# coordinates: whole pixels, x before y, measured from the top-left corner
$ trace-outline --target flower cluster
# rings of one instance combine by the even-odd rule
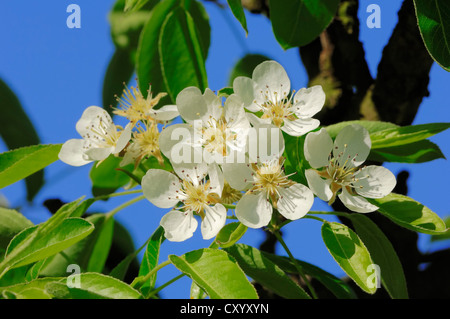
[[[146,99],[137,88],[126,88],[114,113],[127,118],[129,123],[123,128],[114,124],[108,113],[100,107],[92,106],[86,109],[75,127],[82,138],[66,141],[59,155],[60,159],[70,165],[79,166],[94,161],[102,161],[112,154],[122,158],[121,166],[133,163],[137,166],[145,158],[154,156],[163,167],[164,161],[169,161],[173,170],[169,171],[158,168],[148,169],[141,182],[144,195],[155,206],[170,210],[160,221],[168,240],[181,241],[190,238],[198,227],[197,218],[201,220],[201,232],[204,239],[214,238],[226,222],[228,209],[232,208],[241,223],[252,228],[264,227],[270,223],[274,210],[288,220],[295,220],[305,216],[312,207],[315,196],[332,204],[337,197],[352,211],[366,213],[378,209],[365,198],[380,198],[391,192],[396,182],[392,173],[381,166],[361,166],[368,156],[371,146],[369,134],[362,126],[348,124],[333,141],[324,128],[319,129],[320,122],[312,117],[322,109],[325,102],[325,95],[320,85],[291,92],[290,80],[284,68],[276,61],[266,61],[256,67],[251,78],[240,76],[233,81],[233,93],[225,98],[217,95],[208,88],[203,93],[196,87],[185,88],[177,95],[176,104],[155,108],[164,94],[153,96],[150,89]],[[304,171],[308,186],[296,182],[284,170],[284,133],[295,137],[306,135],[303,153],[312,168]],[[184,121],[180,124],[169,123],[178,116]]]

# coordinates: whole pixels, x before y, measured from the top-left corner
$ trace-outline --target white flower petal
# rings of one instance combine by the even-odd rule
[[[292,120],[284,120],[284,124],[281,128],[283,131],[292,136],[301,136],[315,129],[320,126],[320,121],[316,119],[309,118],[307,119],[297,119],[290,121]]]
[[[208,88],[206,88],[204,94],[204,99],[207,106],[207,111],[205,115],[204,114],[202,119],[205,121],[208,121],[210,117],[215,118],[213,119],[218,119],[222,116],[223,108],[221,103],[221,99],[211,90]]]
[[[174,242],[180,242],[185,240],[191,237],[195,231],[198,225],[198,223],[194,216],[192,212],[184,212],[173,210],[162,217],[160,224],[164,229],[165,234],[164,234],[167,239]]]
[[[158,109],[151,109],[150,113],[149,115],[159,121],[168,121],[172,120],[178,116],[179,116],[178,106],[174,105],[166,105]]]
[[[370,203],[364,198],[362,196],[349,194],[345,187],[344,189],[343,187],[341,194],[337,196],[347,208],[355,212],[362,213],[367,213],[375,211],[379,208],[378,207]]]
[[[190,144],[192,140],[193,134],[192,127],[188,124],[174,124],[169,126],[168,126],[161,131],[159,138],[159,144],[160,150],[165,156],[171,160],[175,157],[183,157],[183,146],[189,147],[188,150],[191,150]],[[174,146],[179,144],[176,150]],[[172,151],[175,153],[173,155]]]
[[[169,172],[159,169],[150,169],[144,176],[141,183],[144,196],[154,205],[160,208],[170,208],[175,206],[181,199],[175,198],[178,196],[177,191],[181,190],[181,185],[178,178],[173,174]]]
[[[257,87],[256,83],[251,79],[247,77],[240,76],[235,78],[233,82],[233,90],[235,95],[239,96],[247,109],[252,112],[256,112],[261,109],[258,105],[254,104],[255,98],[255,91]]]
[[[208,173],[210,184],[210,188],[209,192],[212,193],[216,193],[220,197],[222,194],[223,189],[224,185],[224,176],[222,171],[218,165],[214,163],[208,166]]]
[[[246,113],[244,109],[244,105],[242,101],[236,94],[231,94],[226,100],[224,106],[224,116],[227,123],[228,127],[239,128],[247,128],[251,125],[245,115]]]
[[[79,134],[83,137],[87,134],[93,134],[90,126],[98,127],[100,120],[108,126],[113,124],[111,117],[107,112],[107,111],[100,107],[96,106],[91,106],[86,108],[78,122],[76,124],[76,129]]]
[[[72,166],[81,166],[93,162],[90,160],[86,160],[84,154],[83,150],[84,140],[82,139],[70,139],[63,144],[60,151],[58,155],[59,159],[65,163]]]
[[[203,239],[207,240],[211,238],[215,237],[225,224],[226,220],[227,212],[226,208],[221,204],[217,204],[212,207],[207,206],[205,209],[205,216],[201,224],[201,231]]]
[[[254,126],[266,125],[271,124],[271,119],[269,118],[263,119],[259,117],[252,113],[248,113],[248,111],[245,115],[249,122]]]
[[[181,91],[178,95],[176,99],[176,104],[178,108],[179,113],[184,120],[189,123],[196,120],[199,120],[208,113],[208,107],[204,97],[201,92],[197,87],[187,87]]]
[[[338,158],[341,168],[346,161],[347,163],[346,167],[356,167],[362,164],[367,158],[369,154],[371,146],[371,140],[368,131],[362,126],[356,124],[352,124],[343,128],[338,134],[334,142],[333,154],[335,158]]]
[[[320,177],[316,171],[312,169],[309,169],[305,171],[305,175],[308,182],[309,187],[313,193],[321,199],[325,201],[329,201],[332,198],[333,194],[330,187],[331,181],[332,180],[325,180]]]
[[[116,143],[116,146],[113,152],[115,154],[116,154],[123,150],[131,139],[131,136],[133,125],[132,123],[128,123],[124,129],[124,130],[120,132],[120,135]]]
[[[281,130],[277,127],[271,124],[261,124],[263,125],[256,126],[251,130],[249,132],[249,139],[248,150],[249,160],[254,163],[259,162],[264,162],[269,161],[276,157],[282,156],[285,147],[284,140]]]
[[[396,184],[396,179],[393,173],[385,167],[372,165],[363,168],[353,176],[357,179],[353,184],[356,192],[360,195],[364,197],[373,198],[381,198],[391,193]]]
[[[272,101],[279,101],[290,93],[290,81],[288,76],[285,70],[278,62],[274,61],[264,61],[255,68],[252,76],[252,80],[256,82],[258,86],[258,88],[264,92],[268,91],[269,99]]]
[[[224,163],[222,166],[223,174],[225,179],[231,187],[237,190],[244,190],[248,189],[253,181],[252,170],[247,163]]]
[[[328,165],[328,157],[332,150],[333,146],[333,142],[331,138],[326,130],[322,128],[319,131],[310,133],[306,136],[304,146],[304,153],[305,157],[309,163],[313,168],[318,168],[323,167]]]
[[[179,164],[175,163],[172,163],[172,166],[176,174],[183,180],[190,181],[193,185],[198,186],[203,179],[204,179],[208,172],[208,165],[204,162],[199,163],[183,163]]]
[[[271,219],[273,210],[271,205],[264,195],[262,191],[257,194],[246,194],[241,198],[237,204],[235,212],[236,212],[236,216],[239,220],[242,223],[246,226],[252,228],[260,228],[264,226],[268,225]]]
[[[109,155],[113,153],[114,149],[113,147],[110,147],[106,148],[91,148],[89,149],[84,152],[88,158],[94,161],[102,161],[106,159]]]
[[[291,220],[295,220],[300,218],[306,215],[311,208],[313,204],[314,200],[314,196],[311,190],[305,186],[298,183],[293,185],[288,188],[279,190],[281,196],[277,203],[277,207],[280,214],[286,218]]]
[[[294,106],[295,112],[298,117],[306,118],[310,118],[321,110],[326,100],[326,96],[321,85],[317,85],[309,88],[302,88],[295,94],[294,99]]]

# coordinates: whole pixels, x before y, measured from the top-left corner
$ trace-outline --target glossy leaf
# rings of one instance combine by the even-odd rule
[[[140,293],[125,283],[115,278],[97,273],[81,273],[79,276],[80,287],[69,287],[66,282],[70,279],[63,279],[58,282],[54,282],[48,283],[45,287],[47,292],[59,299],[138,299],[142,298]]]
[[[125,0],[125,4],[124,11],[127,12],[131,12],[139,10],[143,8],[144,7],[153,7],[157,2],[158,4],[159,0]]]
[[[0,189],[14,183],[39,171],[49,165],[58,160],[58,154],[62,144],[57,144],[53,145],[49,144],[47,145],[37,145],[19,148],[0,154]]]
[[[247,245],[241,244],[237,244],[225,249],[228,253],[234,257],[246,274],[271,291],[284,298],[291,299],[311,299],[311,297],[296,283],[285,274],[284,271],[271,261],[264,256],[260,250]]]
[[[324,127],[329,134],[329,135],[334,139],[343,128],[349,125],[356,124],[362,126],[371,134],[381,131],[391,129],[396,129],[401,127],[397,125],[389,122],[376,121],[358,120],[348,121],[341,122]]]
[[[421,163],[430,161],[441,158],[445,159],[445,157],[441,150],[437,145],[432,142],[427,140],[420,141],[404,145],[386,148],[378,148],[371,151],[368,157],[368,159],[373,161],[384,162],[417,163]]]
[[[33,223],[20,213],[14,210],[0,207],[0,247],[6,250],[8,244],[13,237],[21,231],[26,228],[33,226]]]
[[[312,277],[316,279],[339,299],[355,299],[358,297],[356,295],[349,285],[342,280],[318,267],[303,261],[296,260],[296,262],[305,274]],[[287,273],[298,274],[297,268],[289,258],[284,256],[280,256],[272,254],[265,252],[261,252],[265,257],[269,259]]]
[[[226,225],[220,230],[215,239],[215,243],[221,248],[225,248],[229,247],[233,245],[244,235],[247,230],[246,226],[239,222],[233,222]]]
[[[288,49],[292,47],[296,47],[303,46],[311,42],[321,34],[331,22],[335,15],[339,4],[339,0],[269,0],[270,13],[270,17],[272,24],[273,31],[277,40],[284,50]]]
[[[414,0],[419,29],[425,45],[432,58],[442,67],[446,70],[450,72],[450,5],[448,1],[444,0]]]
[[[169,260],[181,271],[187,275],[213,299],[257,299],[258,296],[254,288],[248,280],[243,272],[237,264],[225,251],[206,248],[189,252],[181,256],[170,255]]]
[[[304,173],[306,169],[310,168],[309,164],[306,160],[304,156],[304,146],[305,136],[297,137],[291,136],[283,132],[285,143],[285,154],[286,158],[284,164],[286,174],[293,174],[290,178],[295,181],[304,185],[308,185],[307,182],[306,177]]]
[[[167,17],[161,29],[161,34],[159,40],[159,51],[164,82],[173,102],[177,95],[185,88],[191,86],[198,87],[202,92],[206,89],[208,85],[205,64],[205,58],[197,29],[193,20],[189,12],[182,8],[175,8]]]
[[[367,247],[375,264],[378,265],[380,272],[381,282],[384,287],[392,298],[397,299],[407,299],[408,297],[407,285],[402,266],[397,254],[389,240],[373,221],[369,218],[361,214],[349,214],[348,216],[352,222],[355,231]]]
[[[407,126],[389,129],[384,130],[373,133],[370,135],[372,142],[372,149],[392,147],[408,144],[424,140],[432,136],[449,128],[450,127],[450,123],[431,123],[427,124],[424,124]]]
[[[247,36],[248,33],[247,24],[247,23],[244,10],[242,4],[241,0],[227,0],[227,2],[232,12],[235,17],[239,22],[245,31]]]
[[[429,234],[441,234],[446,231],[447,228],[444,221],[435,213],[425,206],[409,197],[402,195],[392,193],[381,199],[368,199],[369,202],[379,207],[378,211],[382,214],[390,219],[395,223],[405,228],[418,232]]]
[[[164,234],[164,230],[160,225],[151,236],[150,240],[147,245],[139,271],[139,276],[144,276],[147,274],[158,265],[159,259],[160,246],[165,239]],[[143,284],[141,288],[149,290],[154,288],[156,280],[157,274],[156,272],[153,276],[151,276],[147,282]]]
[[[322,227],[322,238],[328,250],[335,260],[346,273],[361,289],[370,294],[375,293],[377,288],[377,275],[374,276],[370,269],[374,264],[369,252],[364,244],[357,235],[349,228],[342,224],[334,222],[325,222]]]
[[[110,194],[115,192],[116,190],[130,182],[130,178],[124,173],[120,171],[116,170],[116,168],[121,168],[122,170],[126,170],[130,172],[133,170],[133,165],[131,164],[124,167],[120,167],[120,163],[122,159],[112,155],[98,165],[93,165],[89,175],[92,182],[92,193],[94,196],[98,196]]]

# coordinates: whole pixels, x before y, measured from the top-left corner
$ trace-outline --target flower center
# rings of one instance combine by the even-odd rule
[[[259,105],[263,112],[262,119],[271,119],[272,123],[277,126],[281,127],[286,119],[289,120],[295,120],[295,115],[292,110],[293,102],[292,104],[293,93],[289,98],[287,93],[285,90],[281,95],[276,91],[272,92],[268,85],[265,90],[261,90],[260,93],[262,97],[263,103]]]
[[[87,133],[82,137],[86,140],[85,142],[84,149],[89,149],[93,147],[104,148],[115,147],[117,141],[120,135],[116,127],[110,119],[98,116],[97,115],[98,122],[91,124],[87,129],[93,134]]]
[[[253,174],[253,186],[248,192],[264,191],[267,199],[271,199],[273,204],[276,206],[276,202],[281,196],[279,190],[282,188],[287,188],[295,183],[287,178],[293,174],[285,175],[282,168],[285,159],[281,158],[264,163],[258,164],[252,164]]]
[[[227,142],[230,142],[236,139],[236,134],[231,132],[228,128],[227,122],[223,116],[219,119],[210,118],[204,127],[203,125],[201,132],[203,140],[203,144],[206,150],[211,153],[216,152],[223,156],[227,156],[228,152],[227,147]]]
[[[182,189],[179,191],[177,191],[178,195],[176,198],[180,199],[181,202],[185,205],[179,208],[182,209],[195,212],[199,214],[203,220],[205,207],[219,202],[218,196],[214,193],[210,193],[210,189],[209,182],[203,183],[198,184],[200,185],[195,185],[188,181],[184,180],[182,182]]]
[[[133,144],[137,144],[134,148],[138,150],[138,154],[137,159],[140,161],[143,157],[148,156],[155,156],[158,160],[162,166],[164,161],[160,152],[159,145],[159,133],[156,123],[150,122],[146,125],[146,129],[142,128],[141,126],[137,126],[138,132],[135,132],[133,136]]]
[[[166,95],[165,93],[160,93],[154,98],[152,97],[151,88],[149,89],[147,99],[145,99],[139,89],[134,87],[128,88],[126,85],[121,98],[116,97],[119,107],[115,109],[113,113],[128,118],[131,122],[136,123],[140,120],[155,120],[148,113],[158,104],[160,99]]]

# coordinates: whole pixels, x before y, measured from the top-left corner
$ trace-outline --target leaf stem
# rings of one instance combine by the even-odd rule
[[[145,196],[143,195],[141,195],[124,203],[110,211],[106,214],[108,219],[112,217],[117,213],[123,209],[145,198]]]
[[[109,194],[107,195],[103,195],[95,197],[93,198],[96,200],[102,200],[111,198],[116,197],[123,196],[127,195],[136,194],[142,193],[142,189],[140,189],[138,190],[126,191],[122,192]]]
[[[299,265],[284,241],[279,231],[273,231],[274,235],[281,244],[289,256],[289,257],[293,263],[297,270],[300,276],[308,287],[314,299],[318,299],[318,297],[314,289],[309,281],[306,277],[303,271]]]
[[[158,271],[168,265],[171,264],[171,261],[169,260],[166,261],[161,263],[154,268],[146,274],[146,275],[142,277],[132,285],[133,288],[138,289],[147,281]]]
[[[160,286],[154,290],[153,290],[144,298],[149,299],[160,291],[164,289],[166,287],[175,282],[181,278],[185,276],[185,274],[183,273],[179,275],[170,280],[164,284]]]

